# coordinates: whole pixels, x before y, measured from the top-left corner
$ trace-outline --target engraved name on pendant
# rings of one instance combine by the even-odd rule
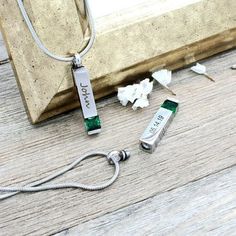
[[[95,101],[91,84],[88,71],[84,66],[78,68],[72,69],[73,74],[75,83],[79,96],[82,109],[83,113],[83,115],[85,119],[97,116],[97,111]]]

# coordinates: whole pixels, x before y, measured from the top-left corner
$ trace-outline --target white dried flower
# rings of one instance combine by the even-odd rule
[[[215,82],[215,80],[207,74],[207,71],[206,66],[202,65],[199,63],[198,62],[195,66],[191,67],[191,70],[196,73],[200,75],[204,75],[204,76],[213,82]]]
[[[137,110],[139,108],[144,108],[149,106],[149,101],[147,96],[145,95],[144,94],[141,98],[137,99],[132,107],[133,110]]]
[[[117,96],[122,105],[125,106],[129,103],[128,102],[135,103],[133,107],[133,109],[137,109],[138,107],[142,108],[148,106],[149,104],[148,100],[148,96],[152,91],[153,87],[153,83],[152,81],[151,83],[149,79],[146,79],[142,81],[141,80],[140,84],[129,85],[118,89],[118,94]]]
[[[118,96],[117,94],[118,99],[124,107],[125,106],[128,104],[129,100],[127,99],[126,90],[123,86],[122,88],[118,88]]]
[[[190,68],[192,69],[191,70],[196,73],[199,74],[203,75],[206,74],[206,67],[205,66],[198,63],[194,66]]]
[[[148,95],[152,92],[153,88],[153,82],[149,82],[151,81],[148,79],[146,79],[142,81],[141,80],[140,84],[142,92],[142,94],[147,95]]]
[[[157,71],[152,74],[152,77],[163,87],[169,91],[174,95],[176,95],[169,87],[168,85],[171,83],[172,79],[172,72],[166,69],[162,69],[162,70]]]

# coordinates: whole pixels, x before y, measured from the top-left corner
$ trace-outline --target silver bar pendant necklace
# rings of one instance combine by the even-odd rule
[[[85,48],[81,52],[77,53],[73,56],[68,57],[56,55],[47,49],[40,39],[35,30],[28,15],[24,6],[23,0],[17,0],[18,5],[24,20],[35,42],[42,51],[48,56],[56,60],[66,62],[72,62],[72,71],[74,82],[80,101],[82,111],[84,119],[84,124],[88,135],[98,134],[101,130],[101,123],[100,119],[98,115],[95,101],[91,84],[88,71],[82,64],[82,59],[89,51],[92,47],[94,43],[96,35],[94,23],[89,4],[88,0],[84,0],[85,9],[87,17],[89,23],[89,27],[91,32],[91,36]]]
[[[89,136],[90,135],[100,133],[101,129],[101,122],[99,117],[97,111],[95,100],[89,76],[89,72],[88,71],[82,64],[79,55],[76,55],[74,60],[73,63],[72,71],[73,73],[74,81],[80,101],[81,106],[84,119],[84,122],[86,130]]]

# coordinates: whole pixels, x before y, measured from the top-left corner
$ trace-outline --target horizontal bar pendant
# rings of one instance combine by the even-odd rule
[[[154,116],[153,118],[145,130],[139,141],[141,150],[145,151],[146,152],[153,153],[155,150],[158,144],[162,138],[165,133],[166,130],[170,124],[178,110],[179,106],[179,102],[173,99],[167,99],[162,105]]]

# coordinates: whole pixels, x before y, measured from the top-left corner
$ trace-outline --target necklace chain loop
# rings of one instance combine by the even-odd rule
[[[70,188],[75,188],[90,191],[96,191],[105,189],[111,185],[115,182],[119,175],[120,169],[119,162],[127,160],[130,156],[129,152],[125,150],[120,151],[113,151],[107,154],[108,153],[98,151],[92,152],[81,157],[76,160],[68,166],[63,168],[57,172],[49,176],[37,181],[25,186],[21,187],[0,187],[0,192],[8,192],[5,194],[0,196],[0,201],[10,197],[22,192],[39,192],[41,191],[52,190]],[[73,169],[78,165],[84,160],[88,158],[94,157],[96,156],[104,157],[107,159],[108,163],[114,166],[114,174],[111,179],[108,180],[104,183],[97,185],[88,185],[76,182],[59,183],[53,184],[44,184],[53,180],[69,171]]]
[[[54,59],[60,61],[67,62],[71,62],[74,60],[74,56],[69,57],[57,55],[48,50],[45,46],[40,39],[33,26],[30,19],[24,6],[23,0],[17,0],[18,5],[24,20],[35,42],[38,46],[45,54]],[[85,56],[93,46],[95,39],[96,36],[95,25],[92,15],[90,6],[88,0],[84,0],[85,9],[91,33],[91,36],[85,48],[80,52],[78,52],[81,58]]]

